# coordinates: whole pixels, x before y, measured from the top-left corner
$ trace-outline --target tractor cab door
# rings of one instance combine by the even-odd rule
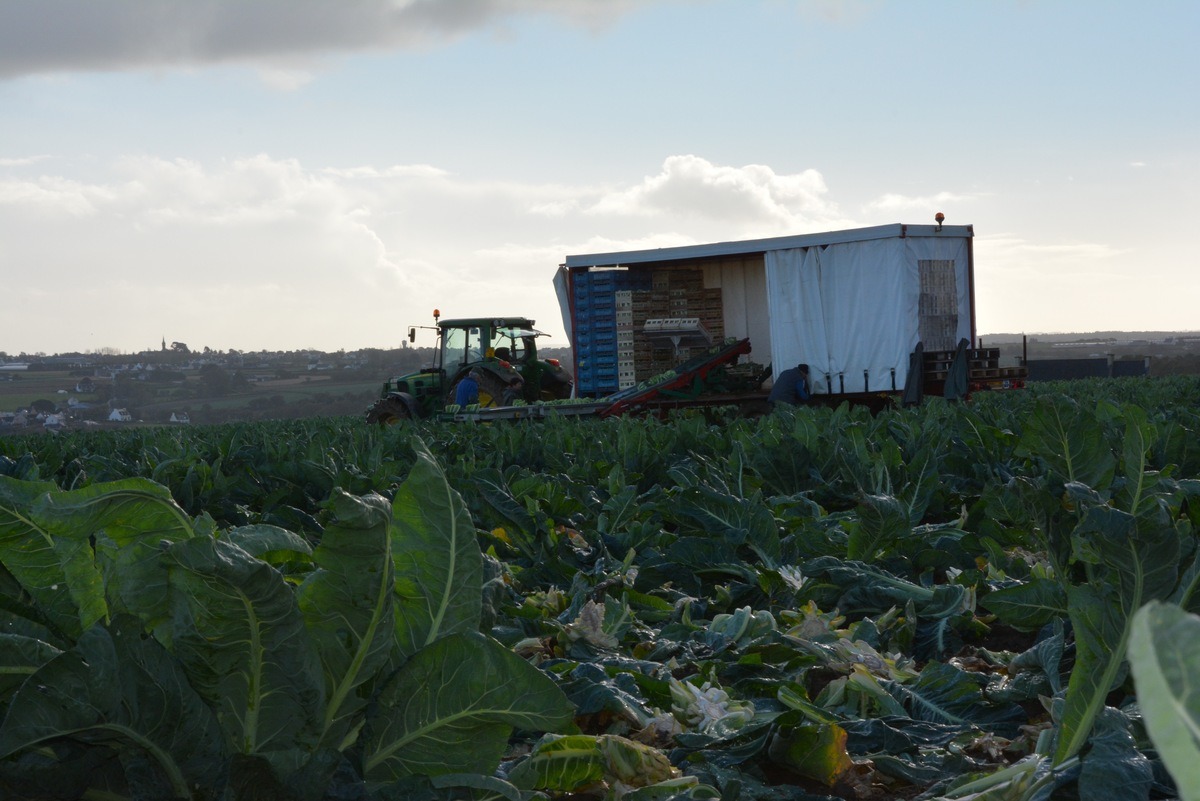
[[[467,366],[479,362],[487,349],[486,331],[478,326],[460,328],[444,328],[442,344],[442,361],[441,366],[447,376],[454,376]]]

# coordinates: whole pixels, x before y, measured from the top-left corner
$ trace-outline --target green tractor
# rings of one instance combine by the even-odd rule
[[[369,424],[390,425],[407,419],[432,417],[454,402],[459,384],[470,374],[478,385],[478,406],[485,407],[512,405],[516,401],[531,402],[569,398],[572,393],[572,377],[556,359],[541,360],[537,357],[536,338],[545,334],[534,329],[534,321],[524,318],[480,318],[439,320],[440,313],[435,310],[434,317],[438,334],[438,346],[434,365],[414,373],[393,378],[385,382],[379,399],[367,410],[366,419]],[[416,326],[409,329],[409,342],[415,341]]]

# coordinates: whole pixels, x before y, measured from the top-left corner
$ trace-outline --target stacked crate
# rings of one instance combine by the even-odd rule
[[[646,320],[664,318],[698,318],[705,329],[712,334],[714,343],[723,340],[724,334],[721,289],[704,289],[702,271],[697,269],[644,270],[581,270],[573,275],[576,335],[576,387],[581,396],[600,396],[630,387],[669,370],[698,353],[698,349],[683,347],[678,349],[651,342],[642,334]]]
[[[575,328],[576,340],[576,386],[580,395],[604,395],[615,391],[617,386],[616,331],[616,285],[614,273],[610,271],[589,271],[576,274],[574,281]]]
[[[920,285],[919,308],[919,336],[927,350],[951,350],[957,345],[958,314],[957,281],[954,260],[920,260],[918,264]]]
[[[618,389],[625,389],[634,386],[637,382],[635,368],[634,351],[635,343],[632,300],[633,290],[624,289],[616,291],[616,313],[617,383]]]
[[[699,317],[702,324],[712,335],[715,342],[724,341],[724,314],[722,292],[720,288],[701,289],[701,305],[696,311],[695,316]]]

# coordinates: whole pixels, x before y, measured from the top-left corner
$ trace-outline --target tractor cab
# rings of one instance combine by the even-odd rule
[[[380,397],[367,412],[367,422],[390,424],[408,418],[433,416],[454,402],[459,384],[470,374],[478,386],[478,405],[482,407],[509,405],[513,403],[570,398],[574,382],[557,360],[540,360],[537,356],[536,339],[546,335],[534,328],[534,321],[524,318],[474,318],[443,320],[435,309],[435,326],[422,326],[438,331],[438,345],[433,366],[412,374],[396,377],[386,382]],[[415,341],[417,326],[409,328],[409,341]]]
[[[547,335],[534,328],[534,321],[524,318],[478,318],[440,321],[438,327],[440,335],[439,366],[446,379],[447,397],[452,399],[459,381],[474,369],[480,387],[480,406],[507,405],[516,400],[529,402],[570,397],[572,385],[571,378],[556,360],[540,360],[537,356],[536,338]]]

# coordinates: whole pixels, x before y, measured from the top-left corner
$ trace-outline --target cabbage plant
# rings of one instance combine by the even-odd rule
[[[415,467],[390,500],[335,491],[325,506],[325,528],[316,548],[291,531],[265,524],[219,530],[208,517],[190,518],[175,504],[166,488],[139,477],[62,492],[50,483],[0,477],[0,553],[4,622],[0,689],[6,709],[0,732],[0,776],[11,793],[31,796],[48,787],[68,796],[211,799],[240,798],[249,788],[297,798],[321,798],[354,785],[385,789],[429,782],[478,784],[494,772],[513,731],[572,731],[573,708],[551,678],[481,631],[483,561],[469,513],[424,445],[417,442]]]

